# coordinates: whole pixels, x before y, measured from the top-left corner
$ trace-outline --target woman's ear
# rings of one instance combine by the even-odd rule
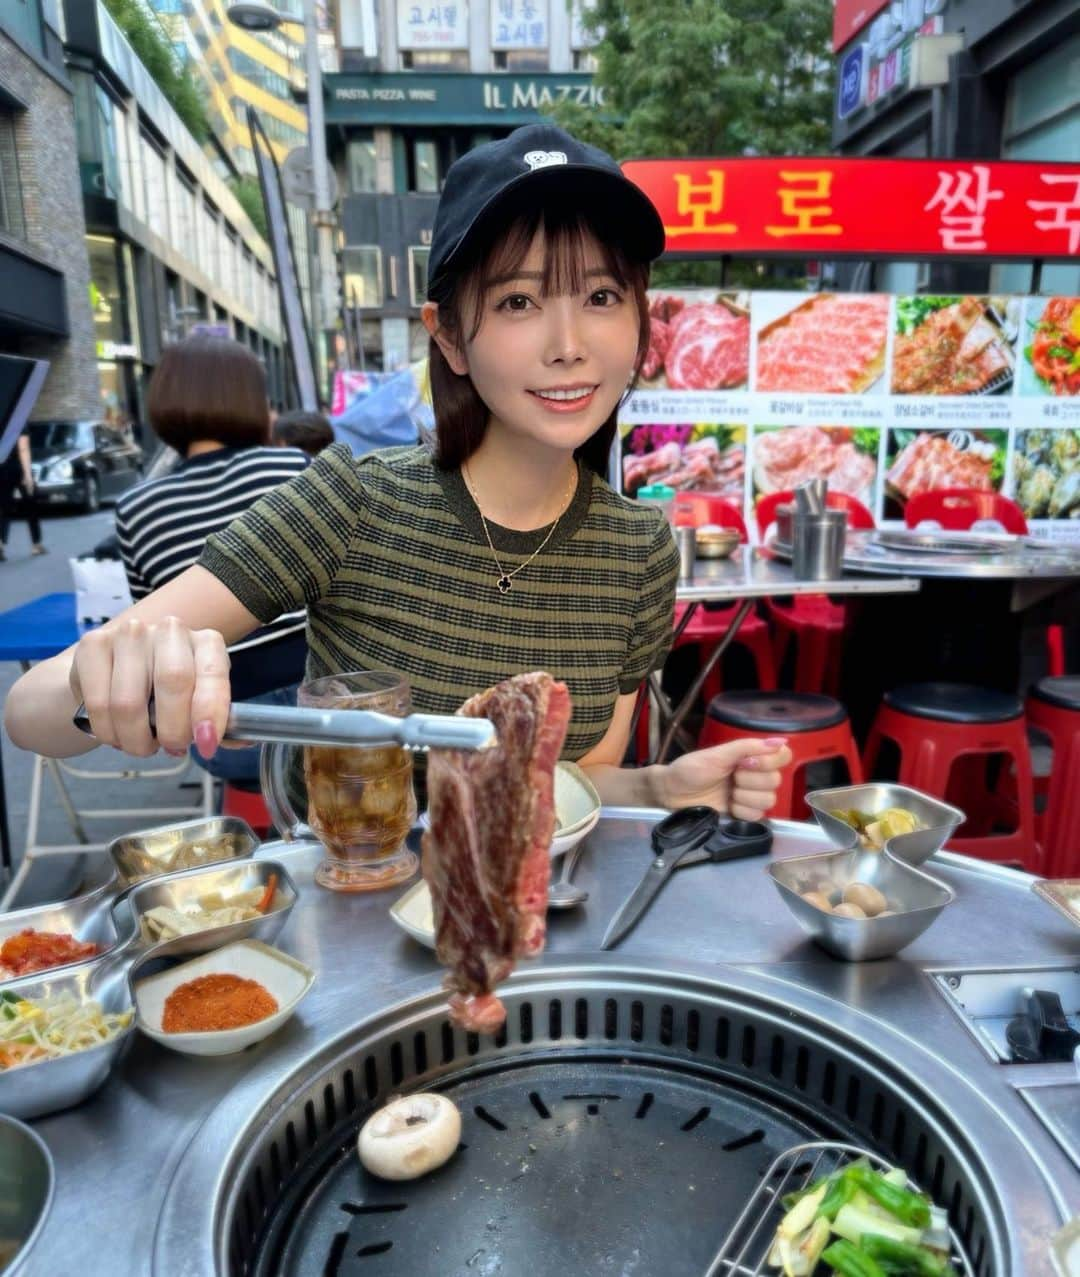
[[[430,335],[435,341],[451,369],[456,375],[463,376],[468,374],[467,362],[453,339],[439,324],[438,307],[436,303],[426,302],[421,309],[421,321]]]

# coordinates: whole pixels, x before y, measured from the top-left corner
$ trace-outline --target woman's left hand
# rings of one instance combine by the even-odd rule
[[[792,756],[783,737],[763,739],[744,739],[685,754],[670,764],[657,769],[655,784],[659,804],[671,810],[696,805],[709,806],[743,820],[760,820],[774,805],[781,778],[781,769],[790,764]]]

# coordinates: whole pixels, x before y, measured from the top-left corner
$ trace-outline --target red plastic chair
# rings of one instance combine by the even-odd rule
[[[775,665],[781,667],[788,642],[793,638],[796,642],[795,691],[816,693],[823,691],[834,694],[838,689],[843,636],[847,628],[848,612],[845,605],[833,603],[826,596],[796,596],[790,604],[780,604],[770,599],[765,608],[776,626]],[[856,530],[871,530],[876,526],[872,514],[861,502],[846,493],[829,490],[826,503],[830,508],[847,510],[849,527]],[[792,490],[759,496],[755,508],[755,516],[762,541],[773,522],[777,506],[795,499]]]
[[[925,521],[936,521],[943,529],[951,531],[968,531],[976,521],[995,520],[1009,533],[1025,536],[1029,530],[1023,511],[1014,501],[996,492],[958,488],[951,488],[917,494],[909,499],[905,508],[905,525],[913,530]],[[1065,675],[1064,634],[1062,626],[1047,626],[1047,663],[1049,676]]]
[[[968,531],[977,520],[997,520],[1008,533],[1026,535],[1028,531],[1026,519],[1020,507],[1013,501],[996,492],[957,488],[918,493],[909,499],[905,508],[905,525],[914,530],[922,521],[936,521],[943,529],[953,531]]]
[[[736,529],[744,545],[748,539],[745,523],[739,510],[725,498],[705,493],[678,493],[674,507],[674,520],[677,526],[700,526],[709,524]],[[734,641],[748,650],[754,662],[757,683],[761,690],[774,690],[777,685],[772,640],[767,623],[753,611],[741,623]],[[675,649],[691,645],[713,645],[726,634],[738,606],[699,605],[692,619],[675,643]],[[638,722],[636,748],[639,763],[648,759],[648,701],[646,697]],[[702,690],[702,696],[706,706],[722,689],[722,673],[719,662],[711,672]],[[673,621],[678,625],[686,611],[686,604],[677,604]]]

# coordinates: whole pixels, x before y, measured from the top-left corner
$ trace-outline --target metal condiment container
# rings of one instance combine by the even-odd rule
[[[689,581],[693,579],[697,547],[696,529],[691,526],[680,526],[673,529],[677,546],[679,558],[679,581]]]
[[[795,577],[801,580],[831,580],[841,576],[846,536],[847,516],[846,510],[826,510],[820,514],[809,515],[795,512],[792,519],[792,564]]]

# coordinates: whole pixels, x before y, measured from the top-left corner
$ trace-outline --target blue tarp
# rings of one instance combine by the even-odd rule
[[[359,457],[379,448],[412,444],[419,439],[421,430],[429,431],[434,428],[432,409],[425,403],[416,377],[410,368],[389,376],[370,393],[354,400],[342,414],[332,419],[336,439],[349,445],[354,455]]]

